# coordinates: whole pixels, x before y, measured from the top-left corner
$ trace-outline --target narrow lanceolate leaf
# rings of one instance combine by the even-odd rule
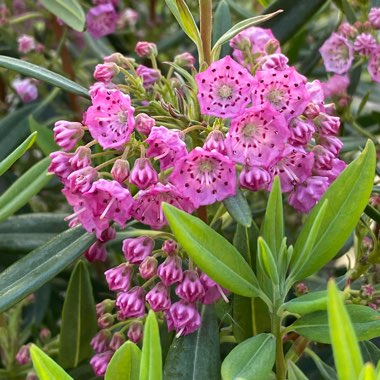
[[[73,378],[67,374],[64,370],[39,348],[36,345],[32,344],[30,348],[31,359],[32,359],[34,369],[39,379],[40,380],[50,380],[54,379],[65,380],[73,380]]]
[[[288,361],[288,380],[309,380],[293,361]]]
[[[273,254],[270,248],[263,238],[259,236],[258,241],[258,255],[259,263],[261,268],[265,274],[273,283],[273,284],[278,285],[280,281],[275,259]]]
[[[261,227],[261,234],[264,239],[269,246],[273,253],[277,256],[280,250],[281,245],[284,235],[284,227],[282,197],[281,187],[279,178],[276,176],[274,180],[272,188],[270,193],[263,223]]]
[[[263,333],[248,339],[241,343],[232,350],[223,361],[221,369],[222,377],[223,380],[227,380],[244,379],[248,380],[261,379],[267,379],[275,361],[275,353],[276,349],[275,342],[275,337],[271,334]]]
[[[295,244],[291,264],[293,267],[299,261],[309,237],[313,225],[326,199],[328,200],[328,206],[323,216],[319,230],[315,239],[315,243],[310,247],[307,264],[298,270],[297,273],[292,275],[293,280],[298,281],[316,272],[336,255],[354,229],[367,203],[372,190],[375,172],[376,156],[375,148],[372,141],[368,141],[366,147],[358,158],[351,163],[330,186],[323,196],[321,200],[313,209],[309,215]]]
[[[214,14],[213,31],[212,35],[213,41],[214,45],[218,39],[232,27],[232,23],[229,5],[226,0],[221,0],[218,5]],[[231,53],[231,47],[225,44],[221,50],[221,58]]]
[[[328,284],[328,316],[329,328],[335,364],[339,378],[347,380],[356,380],[358,377],[362,368],[363,364],[362,358],[357,338],[349,316],[334,281],[330,280]]]
[[[213,305],[203,305],[201,310],[202,322],[201,327],[195,332],[191,334],[174,338],[169,350],[166,360],[164,370],[164,380],[175,380],[218,379],[220,375],[220,365],[219,332],[217,319],[214,307]]]
[[[293,299],[287,302],[283,305],[284,309],[289,312],[295,314],[303,315],[311,313],[316,311],[323,310],[327,309],[327,291],[316,291],[301,296]]]
[[[255,297],[260,293],[256,277],[248,264],[237,250],[223,237],[198,218],[184,212],[168,204],[163,204],[163,210],[168,221],[171,229],[179,243],[183,246],[187,253],[194,261],[198,267],[219,284],[235,293],[249,297]]]
[[[144,330],[143,343],[141,357],[139,380],[162,380],[162,358],[160,340],[158,324],[155,313],[151,310],[150,310],[146,319]]]
[[[86,98],[90,98],[86,89],[78,84],[63,76],[59,74],[25,61],[20,60],[15,58],[0,55],[0,66],[17,72],[29,77],[35,78],[67,91],[71,92]]]
[[[90,342],[97,330],[97,323],[95,305],[89,273],[84,262],[80,260],[76,265],[71,275],[66,294],[62,314],[62,321],[59,345],[59,362],[65,368],[74,368],[83,360],[89,358],[92,352]]]
[[[13,214],[26,204],[28,203],[31,198],[35,195],[51,180],[51,176],[47,176],[47,169],[50,163],[50,158],[46,157],[32,167],[12,184],[0,197],[0,221],[4,220],[8,217]]]
[[[141,352],[138,346],[131,341],[127,341],[115,352],[109,364],[108,364],[105,376],[105,380],[134,380],[139,378],[141,356]]]
[[[252,225],[252,214],[249,206],[247,201],[242,192],[238,188],[236,195],[228,198],[223,201],[225,207],[229,213],[234,219],[235,221],[248,228]]]
[[[56,16],[60,18],[63,22],[75,30],[81,33],[84,29],[85,23],[85,15],[83,9],[77,0],[41,0],[42,5],[46,8],[52,13]]]
[[[13,164],[16,161],[33,145],[37,137],[37,132],[34,132],[15,150],[10,154],[7,158],[0,162],[0,176],[6,172]]]
[[[0,313],[12,306],[26,296],[32,293],[54,277],[81,256],[86,249],[94,242],[95,238],[91,235],[85,233],[83,229],[78,227],[69,230],[59,235],[41,247],[33,251],[3,271],[0,275]]]
[[[31,114],[28,119],[29,127],[32,132],[37,132],[38,134],[36,143],[46,156],[47,156],[51,153],[60,149],[60,147],[55,143],[54,138],[54,134],[52,130],[48,129],[46,125],[40,125]]]

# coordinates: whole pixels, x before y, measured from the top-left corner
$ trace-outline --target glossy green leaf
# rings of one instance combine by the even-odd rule
[[[316,291],[301,296],[293,299],[287,302],[283,305],[284,309],[289,312],[295,314],[303,315],[311,313],[316,311],[323,310],[327,309],[327,291]]]
[[[13,183],[0,197],[0,221],[4,220],[29,202],[30,199],[35,195],[50,181],[52,177],[47,175],[47,169],[50,163],[50,158],[46,157],[32,167]]]
[[[90,98],[88,92],[85,88],[65,77],[57,73],[53,72],[49,70],[25,61],[10,57],[0,55],[0,66],[17,72],[29,77],[35,78],[67,91],[81,96],[86,98]]]
[[[309,380],[293,361],[288,361],[288,380]]]
[[[369,307],[360,305],[346,305],[346,309],[354,328],[356,335],[359,340],[368,340],[380,336],[380,313],[377,312]],[[331,343],[329,332],[328,320],[326,311],[317,311],[305,315],[300,318],[289,327],[286,329],[295,331],[310,340],[322,343]]]
[[[275,344],[275,337],[271,334],[265,334],[263,333],[248,339],[241,343],[232,350],[223,361],[221,369],[222,377],[223,380],[235,380],[240,379],[249,380],[266,379],[271,372],[275,359],[275,353],[276,349]]]
[[[218,379],[220,376],[220,362],[219,333],[217,317],[213,305],[203,305],[201,311],[202,323],[200,328],[195,332],[191,334],[174,338],[169,350],[166,360],[164,370],[164,380],[175,380]]]
[[[138,346],[131,341],[127,341],[115,352],[109,364],[108,364],[105,376],[105,380],[134,380],[139,378],[141,356],[141,352]]]
[[[328,284],[328,319],[330,336],[334,358],[335,365],[339,379],[351,380],[349,379],[356,380],[357,379],[363,365],[361,354],[357,338],[349,316],[334,281],[330,280]],[[366,318],[362,320],[365,322]]]
[[[328,365],[316,354],[310,349],[308,348],[307,347],[305,351],[309,357],[313,360],[318,369],[321,376],[323,380],[337,380],[337,375],[335,371],[332,367]]]
[[[62,368],[40,349],[36,345],[32,344],[30,348],[31,359],[32,359],[34,369],[39,379],[40,380],[73,380],[73,378],[66,373],[63,368]]]
[[[214,14],[213,28],[212,39],[214,45],[218,39],[232,27],[232,22],[229,5],[226,0],[221,0],[218,5]],[[225,43],[222,47],[220,56],[223,57],[231,53],[231,47]]]
[[[366,363],[362,368],[362,369],[359,375],[358,380],[376,380],[375,368],[374,367],[372,363]]]
[[[54,132],[46,127],[48,126],[40,125],[31,114],[28,119],[29,123],[29,127],[32,132],[38,132],[37,139],[37,144],[47,157],[52,152],[60,150],[60,147],[55,143],[54,138]]]
[[[249,297],[254,297],[259,294],[259,290],[257,280],[252,270],[244,259],[236,249],[223,237],[198,218],[180,210],[168,204],[163,204],[163,210],[173,233],[178,241],[200,269],[221,285],[235,293]]]
[[[78,261],[71,275],[66,294],[62,312],[62,321],[59,345],[59,362],[65,368],[71,368],[75,367],[82,361],[90,357],[92,353],[90,342],[97,331],[97,321],[95,308],[95,304],[90,277],[86,266],[83,261]]]
[[[12,306],[23,298],[37,290],[44,284],[50,280],[81,256],[86,249],[95,241],[95,237],[84,232],[81,228],[77,227],[62,233],[41,247],[33,251],[3,271],[0,275],[0,313]]]
[[[261,227],[261,234],[264,239],[274,254],[278,256],[284,235],[284,221],[282,199],[282,195],[280,181],[278,176],[276,176],[273,183],[271,191],[269,196],[265,214],[264,220]]]
[[[347,0],[333,0],[334,2],[346,16],[347,20],[350,24],[354,24],[357,20],[355,13],[351,6],[348,2]]]
[[[0,162],[0,176],[6,172],[29,148],[33,145],[36,140],[37,136],[37,132],[34,132],[15,150],[10,154],[7,158]]]
[[[328,206],[323,218],[314,244],[310,249],[307,264],[297,271],[297,273],[292,275],[293,281],[301,280],[310,275],[316,272],[335,256],[347,239],[356,225],[367,203],[371,193],[374,179],[376,158],[375,148],[373,142],[369,140],[360,156],[351,163],[330,186],[321,199],[308,216],[299,236],[295,244],[291,264],[297,263],[309,238],[309,235],[315,220],[326,199],[328,199]]]
[[[251,210],[247,201],[243,193],[238,189],[236,195],[228,198],[223,201],[223,203],[228,212],[233,218],[237,222],[246,227],[250,227],[252,223],[252,215]]]
[[[364,362],[368,362],[370,361],[374,364],[376,365],[380,360],[380,350],[375,344],[370,341],[363,341],[359,343],[359,344]]]
[[[85,25],[85,15],[83,9],[80,4],[77,0],[41,0],[42,5],[46,8],[52,13],[59,18],[66,24],[75,30],[79,32],[83,32]]]
[[[160,340],[158,324],[155,313],[151,310],[150,310],[146,319],[144,330],[143,343],[141,357],[139,380],[162,380],[162,360]]]
[[[380,212],[375,208],[372,205],[368,204],[365,209],[364,212],[375,221],[380,224]]]
[[[272,284],[278,285],[280,281],[278,272],[275,259],[273,254],[270,248],[263,238],[260,236],[258,239],[258,249],[257,247],[259,263],[266,276],[274,283]]]

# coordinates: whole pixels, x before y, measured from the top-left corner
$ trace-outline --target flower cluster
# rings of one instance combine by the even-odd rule
[[[371,8],[367,20],[363,22],[357,21],[352,25],[347,22],[340,25],[337,31],[330,36],[321,47],[320,51],[325,67],[328,72],[332,72],[339,75],[346,74],[350,69],[355,59],[362,60],[368,60],[368,71],[373,81],[380,82],[380,50],[379,37],[377,32],[380,28],[380,8]]]

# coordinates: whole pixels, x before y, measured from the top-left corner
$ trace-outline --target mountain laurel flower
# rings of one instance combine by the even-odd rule
[[[19,37],[17,41],[18,41],[18,51],[21,53],[25,54],[30,52],[36,48],[36,42],[33,36],[26,35],[24,34]]]
[[[96,376],[104,376],[106,372],[107,368],[108,365],[114,353],[113,351],[109,350],[104,352],[95,355],[91,358],[90,363],[94,372]]]
[[[117,159],[114,164],[111,170],[111,174],[114,180],[115,180],[120,183],[122,183],[128,179],[129,178],[130,170],[130,166],[128,161],[123,159]]]
[[[127,291],[130,286],[133,274],[133,266],[128,263],[123,263],[115,267],[110,269],[105,272],[105,276],[108,286],[111,291]]]
[[[107,252],[105,244],[97,240],[96,242],[91,245],[84,255],[86,259],[90,262],[101,261],[101,262],[105,262],[107,258]]]
[[[188,52],[184,52],[184,53],[177,55],[174,59],[174,63],[181,67],[187,68],[191,68],[193,67],[195,63],[195,59],[193,55]]]
[[[169,292],[169,288],[165,286],[162,282],[158,282],[147,294],[146,296],[146,300],[149,304],[152,310],[156,312],[161,311],[163,311],[169,309],[171,305],[171,301]]]
[[[210,133],[207,137],[202,148],[208,151],[216,150],[218,152],[222,154],[226,154],[225,138],[224,135],[221,131],[217,130],[214,130],[210,132]]]
[[[118,331],[114,333],[109,344],[110,349],[114,351],[116,351],[124,344],[126,339],[125,338],[124,334]]]
[[[95,7],[90,8],[87,14],[86,18],[87,30],[93,37],[97,39],[112,33],[115,31],[118,17],[114,7],[110,2],[105,4],[101,4]]]
[[[182,261],[180,257],[176,255],[169,255],[162,264],[160,264],[157,270],[157,274],[158,276],[164,284],[164,285],[168,287],[174,283],[182,281],[183,277],[182,265]]]
[[[225,295],[229,293],[229,291],[228,290],[223,288],[204,273],[202,272],[199,277],[205,290],[205,294],[201,301],[202,304],[211,304],[222,298],[225,302],[229,302],[227,296]]]
[[[142,340],[143,336],[143,327],[142,323],[138,322],[132,322],[129,327],[127,335],[129,340],[134,343],[136,343],[136,344]]]
[[[54,133],[54,139],[57,144],[66,151],[73,149],[77,143],[81,140],[84,134],[84,130],[82,124],[78,122],[71,122],[63,120],[56,122],[53,129]]]
[[[73,169],[76,170],[91,166],[91,149],[85,146],[79,146],[73,155],[71,155],[69,162]]]
[[[325,98],[326,97],[332,97],[336,95],[341,95],[345,94],[347,90],[350,83],[350,80],[348,74],[342,75],[335,74],[329,78],[323,85],[323,90]]]
[[[29,78],[24,78],[26,79],[16,79],[12,82],[12,86],[15,90],[17,94],[24,103],[29,103],[37,99],[38,95],[38,90],[34,80],[33,80]]]
[[[157,183],[158,181],[158,175],[156,171],[151,164],[150,159],[146,158],[139,158],[135,161],[133,169],[130,171],[129,182],[136,186],[140,189],[145,189]]]
[[[136,45],[135,50],[136,54],[141,57],[148,57],[152,55],[157,56],[157,47],[155,43],[143,41],[139,41]]]
[[[143,288],[137,286],[126,292],[118,293],[116,300],[116,306],[120,309],[119,317],[123,319],[143,317],[145,314],[145,292]]]
[[[380,83],[380,44],[379,46],[371,52],[368,63],[368,69],[370,76],[372,80],[378,83]]]
[[[355,51],[363,55],[368,56],[369,56],[372,51],[377,48],[377,43],[375,37],[368,33],[360,33],[356,38],[353,46]]]
[[[98,173],[96,169],[90,166],[77,170],[71,173],[67,178],[68,182],[67,184],[69,187],[71,192],[74,193],[78,192],[83,193],[89,191],[91,187],[93,182],[95,182],[98,178]]]
[[[368,15],[368,19],[374,29],[380,29],[380,8],[372,7],[374,8],[371,8]]]
[[[119,68],[115,63],[111,62],[107,63],[101,64],[96,65],[95,69],[94,74],[93,73],[95,79],[100,82],[110,82],[119,72]]]
[[[155,120],[146,114],[145,113],[141,113],[135,116],[135,128],[138,132],[147,136],[149,136],[150,133],[152,129],[155,125]]]
[[[163,241],[162,250],[168,255],[172,255],[178,252],[178,246],[177,242],[171,239],[170,239]]]
[[[242,170],[239,176],[239,183],[241,187],[252,191],[267,190],[269,189],[273,179],[272,174],[266,169],[261,167],[255,166],[251,166],[245,165]]]
[[[188,302],[184,300],[180,300],[172,305],[169,310],[170,317],[172,321],[172,326],[176,331],[178,337],[182,335],[187,335],[195,331],[200,327],[201,323],[201,317],[194,304]]]
[[[154,247],[154,240],[147,236],[141,236],[137,238],[133,238],[125,239],[123,242],[122,250],[126,259],[133,264],[141,264],[145,258],[151,254]]]
[[[30,350],[30,344],[26,344],[28,345],[22,345],[16,355],[16,359],[17,363],[21,365],[25,365],[29,363],[31,361]]]
[[[95,352],[100,353],[108,350],[111,337],[111,334],[109,330],[103,330],[99,331],[92,339],[91,342],[91,346]]]
[[[149,279],[153,277],[156,274],[157,270],[158,262],[156,258],[154,257],[148,256],[143,260],[139,266],[139,270],[140,276],[144,279]]]
[[[141,79],[142,79],[142,83],[144,88],[147,89],[151,88],[159,79],[161,75],[161,74],[158,70],[150,68],[140,64],[136,69],[136,72]]]
[[[193,270],[186,270],[183,274],[183,279],[180,284],[177,285],[175,291],[178,296],[184,300],[193,303],[203,298],[205,294],[205,291],[201,281],[200,280],[197,272]]]
[[[74,154],[60,151],[51,152],[50,156],[51,162],[48,168],[48,173],[54,174],[59,177],[62,182],[65,182],[70,174],[75,170],[72,166],[70,162]]]

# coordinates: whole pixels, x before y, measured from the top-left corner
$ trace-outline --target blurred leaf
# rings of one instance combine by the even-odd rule
[[[233,0],[226,0],[226,1],[231,9],[236,15],[245,19],[246,18],[253,17],[254,15],[254,14],[251,10],[247,9],[246,8],[239,5],[239,3]]]
[[[310,275],[316,272],[335,256],[338,251],[342,247],[356,225],[367,203],[372,190],[375,172],[376,156],[374,144],[369,139],[364,150],[339,176],[330,186],[321,199],[308,216],[305,223],[295,244],[292,259],[292,267],[299,261],[309,237],[310,232],[320,210],[324,205],[324,201],[328,198],[328,206],[322,220],[314,245],[310,246],[310,251],[308,255],[308,263],[291,275],[293,281],[301,280]]]
[[[337,375],[334,369],[330,366],[325,363],[324,362],[321,358],[310,349],[307,348],[305,351],[311,358],[314,362],[318,369],[320,374],[324,380],[337,380]]]
[[[349,76],[350,78],[350,83],[348,89],[347,88],[347,93],[352,96],[353,95],[354,95],[358,86],[360,82],[361,72],[362,74],[363,65],[360,65],[350,70]]]
[[[220,361],[219,334],[218,323],[214,307],[213,305],[202,305],[201,311],[202,323],[200,328],[195,332],[191,334],[174,338],[169,350],[166,360],[164,370],[164,380],[171,380],[216,379],[220,378]]]
[[[361,372],[360,372],[358,380],[376,380],[375,369],[372,363],[366,363],[362,368]]]
[[[373,342],[369,341],[363,341],[359,343],[364,363],[365,362],[369,362],[370,360],[375,366],[380,360],[380,350]]]
[[[275,259],[273,253],[268,245],[261,236],[258,239],[258,246],[257,250],[258,254],[258,261],[260,267],[271,282],[275,285],[279,285],[280,281]]]
[[[328,285],[328,316],[329,330],[335,365],[339,378],[346,380],[356,380],[361,370],[363,363],[359,346],[355,331],[336,285],[333,280],[329,280]],[[369,318],[363,318],[363,323]]]
[[[79,32],[83,32],[85,25],[85,15],[83,9],[80,4],[77,0],[41,0],[42,5],[66,24],[75,30]]]
[[[198,218],[180,210],[168,204],[164,203],[163,210],[172,231],[178,241],[201,270],[222,286],[240,295],[251,297],[257,296],[259,292],[257,280],[252,270],[244,259],[236,249],[223,237]]]
[[[29,123],[29,127],[32,132],[34,131],[38,132],[37,139],[37,144],[42,151],[47,156],[52,152],[60,150],[60,147],[55,143],[54,139],[54,135],[53,131],[47,128],[47,126],[40,125],[34,118],[31,114],[28,119]]]
[[[162,359],[161,352],[160,339],[158,325],[155,313],[151,310],[150,310],[146,319],[145,323],[140,367],[139,380],[162,380]]]
[[[368,216],[378,223],[380,224],[380,212],[375,208],[369,204],[368,204],[365,209],[364,211],[366,214]]]
[[[288,380],[309,380],[293,361],[288,361]]]
[[[95,240],[94,236],[84,233],[83,229],[77,227],[62,233],[41,247],[33,251],[3,271],[0,275],[0,313],[9,308],[53,278],[70,264],[83,254],[83,253]]]
[[[303,315],[311,313],[316,311],[323,310],[327,309],[327,291],[315,291],[309,293],[293,299],[287,302],[283,305],[284,309],[289,312],[295,314]]]
[[[368,101],[370,94],[371,96],[371,91],[367,91],[365,95],[363,97],[359,105],[356,115],[356,117],[359,117],[361,113],[365,107]]]
[[[97,331],[97,322],[94,297],[93,297],[91,281],[86,265],[83,261],[78,261],[71,275],[66,294],[62,312],[62,320],[59,344],[59,362],[65,368],[72,368],[77,366],[81,361],[90,357],[92,352],[92,348],[89,343]]]
[[[369,307],[361,305],[352,305],[346,305],[346,309],[353,325],[356,335],[359,340],[368,340],[380,336],[380,313],[377,312]],[[304,315],[290,326],[288,327],[289,331],[295,331],[310,340],[322,343],[331,343],[331,339],[329,333],[329,328],[328,319],[326,311],[318,311]]]
[[[15,162],[33,145],[37,137],[37,132],[34,132],[15,150],[10,154],[7,158],[0,162],[0,176],[6,172],[13,164]]]
[[[105,376],[105,380],[134,380],[139,378],[141,356],[141,352],[138,346],[131,341],[127,341],[115,352],[111,359],[110,363],[108,364]]]
[[[32,359],[34,369],[39,379],[40,380],[73,380],[73,378],[66,373],[63,369],[39,348],[36,345],[32,344],[30,348],[31,359]]]
[[[212,37],[212,43],[215,44],[218,39],[226,32],[232,27],[232,23],[230,11],[229,6],[226,0],[221,0],[218,5],[214,14],[213,30]],[[222,48],[220,57],[223,57],[231,53],[231,47],[228,45],[224,45]]]
[[[348,2],[347,0],[333,0],[333,1],[336,5],[345,15],[347,19],[347,20],[350,24],[354,24],[357,20],[355,13],[351,6]]]
[[[270,374],[275,361],[275,351],[276,353],[275,337],[271,334],[259,334],[244,341],[237,346],[227,355],[222,364],[221,371],[223,380],[243,379],[247,380],[266,379]]]
[[[233,218],[237,222],[245,227],[250,227],[252,223],[252,215],[251,210],[247,201],[244,195],[241,190],[237,189],[236,195],[228,198],[223,201],[223,204],[228,212]]]
[[[42,160],[33,166],[13,183],[0,197],[0,221],[4,220],[29,202],[30,199],[35,195],[50,181],[52,177],[47,175],[47,169],[50,163],[50,158],[47,157]]]
[[[65,77],[59,74],[25,61],[10,57],[0,55],[0,66],[17,72],[29,77],[35,78],[67,91],[81,96],[86,98],[90,98],[88,92],[85,88]]]

